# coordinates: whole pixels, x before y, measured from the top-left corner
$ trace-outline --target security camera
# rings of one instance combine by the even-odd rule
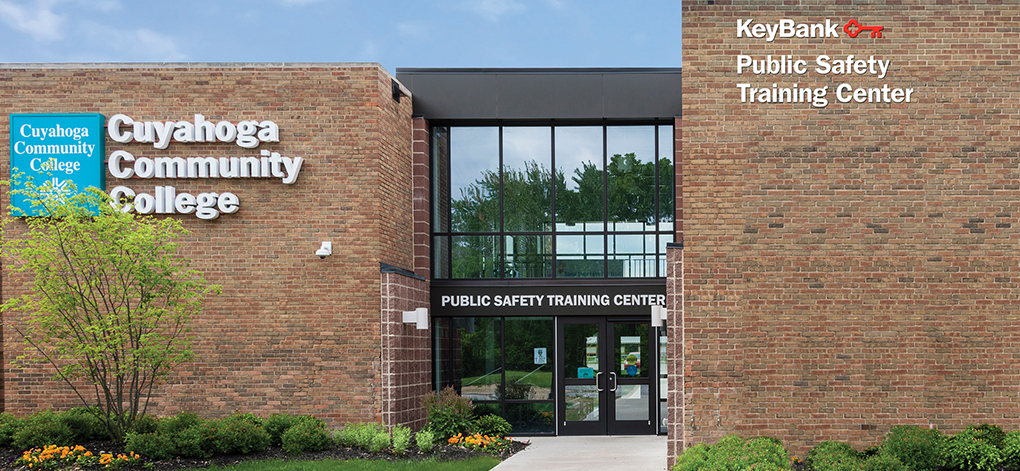
[[[314,253],[322,259],[323,259],[332,254],[332,243],[328,241],[323,241],[321,247]]]

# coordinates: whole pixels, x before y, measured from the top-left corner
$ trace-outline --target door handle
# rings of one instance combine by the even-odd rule
[[[598,372],[595,377],[596,381],[596,387],[598,392],[603,392],[605,388],[600,388],[599,385],[600,384],[599,379],[603,372]]]
[[[613,383],[613,387],[609,390],[614,393],[617,389],[617,382],[616,373],[614,372],[610,372],[609,374]]]

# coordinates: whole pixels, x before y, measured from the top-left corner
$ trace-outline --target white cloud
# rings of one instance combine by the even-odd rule
[[[402,36],[414,38],[420,38],[426,35],[428,31],[427,25],[419,21],[404,21],[406,22],[401,22],[396,25],[397,32]]]
[[[470,0],[463,3],[464,7],[490,21],[498,21],[500,17],[506,14],[519,12],[525,9],[524,5],[514,0]]]
[[[104,24],[92,23],[82,25],[89,43],[95,52],[89,53],[93,61],[176,62],[188,60],[188,55],[181,51],[176,41],[171,37],[146,28],[132,29],[116,29]],[[102,45],[96,50],[96,44]]]
[[[0,0],[0,19],[16,30],[30,35],[38,41],[52,41],[62,38],[62,28],[66,17],[53,13],[52,8],[55,2],[50,0],[38,0],[33,7],[25,7],[10,1]]]

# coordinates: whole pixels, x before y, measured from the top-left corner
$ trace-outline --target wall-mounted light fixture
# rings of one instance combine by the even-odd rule
[[[419,330],[427,330],[429,327],[429,322],[428,309],[423,307],[410,311],[403,311],[403,323],[408,324],[416,324],[416,328]]]
[[[651,308],[651,318],[652,324],[656,327],[663,327],[667,318],[667,311],[664,306],[656,305],[652,305]]]
[[[318,256],[322,259],[332,254],[332,243],[329,241],[323,241],[320,248],[314,253]]]

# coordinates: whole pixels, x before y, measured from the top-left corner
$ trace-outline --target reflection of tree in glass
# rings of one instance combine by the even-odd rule
[[[556,222],[562,225],[604,221],[603,182],[608,179],[607,203],[610,221],[654,224],[656,220],[667,222],[673,221],[673,165],[669,158],[659,160],[659,185],[655,185],[655,161],[641,162],[634,153],[612,155],[605,174],[596,163],[582,162],[580,168],[574,168],[570,188],[562,171],[555,171],[556,205]],[[505,265],[498,266],[500,246],[497,237],[480,236],[458,238],[454,245],[454,278],[521,277],[548,277],[548,253],[541,238],[514,238]],[[527,161],[523,169],[504,168],[502,185],[503,232],[523,231],[549,232],[552,225],[551,171],[536,161]],[[486,170],[475,182],[461,189],[461,197],[451,202],[452,232],[500,232],[500,177],[498,171]],[[659,191],[660,209],[656,211],[654,198]]]

